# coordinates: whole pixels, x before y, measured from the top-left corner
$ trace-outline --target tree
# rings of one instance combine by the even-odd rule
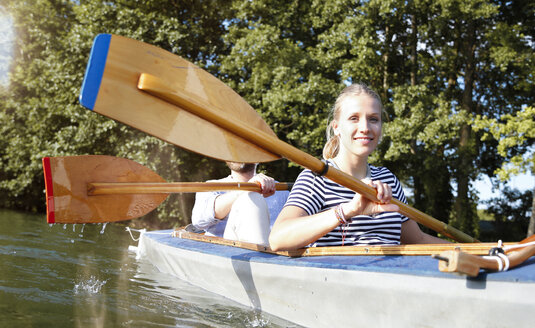
[[[481,240],[492,241],[502,240],[507,241],[516,241],[524,239],[530,220],[530,214],[532,205],[533,193],[529,190],[522,192],[505,187],[501,193],[501,197],[491,199],[486,202],[488,206],[485,212],[490,213],[494,219],[493,224],[493,229],[486,233],[481,235]]]
[[[450,222],[464,231],[477,234],[476,195],[470,184],[481,174],[490,174],[503,160],[493,151],[497,145],[494,141],[481,141],[470,125],[473,116],[497,117],[517,111],[518,106],[533,102],[533,86],[529,83],[533,62],[533,7],[528,2],[450,1],[375,1],[357,2],[345,0],[326,1],[233,1],[237,16],[230,22],[229,33],[225,40],[233,45],[232,52],[223,59],[221,70],[243,96],[260,111],[279,136],[298,147],[318,156],[324,141],[322,133],[326,123],[326,113],[339,90],[352,81],[363,81],[381,93],[388,117],[382,144],[371,159],[374,163],[388,165],[414,192],[413,200],[418,207],[440,218],[450,218]]]
[[[222,57],[221,71],[226,82],[246,99],[264,118],[281,140],[287,141],[297,147],[316,155],[321,154],[326,117],[335,95],[341,86],[341,78],[337,72],[340,68],[333,66],[326,66],[326,59],[320,57],[316,48],[322,31],[332,24],[329,20],[319,19],[317,10],[318,5],[317,1],[310,2],[302,1],[232,1],[237,16],[230,22],[228,35],[225,36],[225,41],[232,46],[232,50],[228,56]],[[284,160],[272,164],[278,180],[294,180],[299,170],[292,163],[289,167]]]
[[[221,38],[226,31],[223,22],[230,15],[223,1],[209,0],[169,1],[68,1],[46,0],[21,1],[7,0],[3,4],[12,17],[16,31],[15,57],[12,67],[9,89],[2,99],[0,122],[2,136],[0,188],[3,206],[42,212],[44,205],[41,158],[45,156],[57,156],[87,154],[105,154],[127,157],[149,166],[170,181],[177,181],[203,178],[221,169],[221,165],[162,142],[116,122],[87,111],[78,104],[78,96],[93,39],[98,33],[114,33],[154,44],[184,57],[209,70],[217,72],[217,57],[228,51]],[[160,218],[169,218],[172,225],[179,218],[183,224],[187,222],[192,200],[191,195],[176,196],[159,208]],[[198,172],[198,165],[206,165],[206,171]],[[181,203],[181,207],[176,206],[177,201]]]
[[[440,180],[441,195],[446,196],[449,183],[456,185],[456,196],[450,222],[464,231],[477,234],[477,222],[475,212],[476,195],[471,188],[471,182],[481,174],[490,174],[500,165],[501,160],[494,150],[496,146],[495,141],[483,141],[472,131],[471,116],[479,114],[490,118],[513,112],[520,106],[533,101],[533,94],[525,91],[532,90],[532,86],[526,86],[531,71],[533,51],[533,45],[527,35],[533,34],[533,18],[523,15],[534,11],[527,3],[518,2],[514,4],[483,1],[415,1],[413,7],[409,6],[405,9],[409,13],[407,21],[412,22],[408,31],[416,36],[409,38],[397,37],[412,44],[411,57],[409,69],[417,65],[416,73],[398,75],[410,78],[411,88],[400,87],[394,90],[402,96],[394,96],[393,107],[398,114],[391,127],[392,139],[405,141],[400,143],[395,142],[386,154],[400,160],[408,154],[414,154],[415,165],[410,167],[413,174],[412,179],[417,201],[418,184],[436,186],[431,177],[437,177],[432,171],[446,164],[447,170],[440,170],[442,179],[449,170],[450,180]],[[414,94],[414,81],[421,83],[420,95],[411,98],[407,94]],[[438,157],[434,165],[425,167],[423,172],[419,173],[421,164]],[[406,67],[401,60],[396,67]],[[435,209],[438,204],[426,203]]]
[[[533,147],[535,139],[535,107],[526,107],[513,114],[504,115],[499,120],[495,118],[489,118],[477,116],[474,123],[475,129],[484,131],[483,139],[493,139],[498,141],[498,153],[506,160],[500,168],[496,169],[495,174],[501,182],[507,182],[511,176],[523,173],[529,173],[533,175],[535,172],[535,157],[533,151]],[[535,186],[532,194],[531,214],[527,228],[527,236],[535,234],[535,214],[533,210],[535,206]],[[514,220],[515,216],[504,214],[509,220]],[[495,206],[489,210],[496,212],[499,207]],[[522,210],[515,218],[522,217]],[[505,195],[513,193],[506,189]],[[509,199],[519,199],[519,197],[509,197]]]
[[[244,97],[264,118],[280,138],[309,153],[320,157],[328,112],[340,90],[352,82],[365,82],[381,94],[387,116],[382,143],[371,159],[373,164],[388,166],[413,192],[412,201],[416,207],[450,223],[471,234],[477,233],[476,194],[470,183],[483,174],[492,176],[505,159],[497,152],[498,142],[495,138],[480,139],[484,131],[474,129],[473,117],[499,119],[533,103],[535,92],[533,82],[535,14],[532,1],[436,0],[304,1],[260,0],[114,1],[4,0],[5,6],[14,19],[18,34],[10,88],[2,99],[0,120],[5,146],[0,152],[2,167],[0,186],[4,205],[32,209],[43,208],[40,157],[94,153],[128,157],[148,165],[169,180],[201,179],[224,170],[221,164],[181,150],[82,109],[76,100],[92,40],[98,32],[116,33],[150,43],[183,56],[218,76]],[[269,173],[281,180],[293,180],[300,169],[283,161],[266,166]],[[160,207],[160,217],[186,217],[191,198],[181,195],[182,210],[165,206]],[[196,173],[199,165],[206,167],[206,172]]]

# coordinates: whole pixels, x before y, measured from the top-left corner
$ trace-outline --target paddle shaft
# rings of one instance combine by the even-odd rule
[[[362,182],[343,172],[326,165],[320,160],[288,144],[273,136],[252,127],[236,119],[231,120],[218,112],[208,108],[180,90],[171,90],[166,82],[153,75],[142,73],[138,82],[139,89],[165,101],[169,102],[214,124],[272,153],[277,154],[318,174],[322,174],[333,181],[359,193],[371,200],[377,202],[376,190]],[[422,224],[459,242],[477,242],[477,240],[457,229],[446,224],[396,199],[392,199],[391,203],[398,205],[400,213]]]
[[[261,187],[257,183],[249,182],[240,183],[234,182],[192,182],[150,183],[116,183],[104,183],[96,182],[87,184],[88,195],[92,196],[99,195],[128,194],[136,194],[189,193],[197,192],[220,191],[241,190],[246,191],[261,192]],[[289,183],[275,183],[275,190],[290,190],[293,184]]]

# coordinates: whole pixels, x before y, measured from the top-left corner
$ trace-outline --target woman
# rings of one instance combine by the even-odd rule
[[[293,187],[287,202],[274,225],[269,238],[270,245],[273,250],[291,250],[307,246],[324,246],[378,244],[423,243],[445,243],[445,241],[422,232],[417,223],[396,212],[400,209],[397,205],[388,203],[394,197],[405,203],[406,201],[400,182],[387,168],[370,166],[367,162],[369,156],[378,145],[382,131],[382,104],[380,98],[373,90],[362,84],[354,84],[344,89],[337,99],[331,113],[332,119],[327,128],[328,140],[324,148],[323,155],[328,164],[356,178],[364,181],[377,190],[377,197],[380,203],[370,201],[360,195],[324,177],[319,177],[306,168],[300,175]]]

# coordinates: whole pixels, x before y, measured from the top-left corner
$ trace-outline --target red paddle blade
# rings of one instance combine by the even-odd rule
[[[157,207],[167,198],[167,194],[128,194],[87,196],[87,184],[91,182],[166,182],[163,178],[151,170],[131,160],[109,156],[97,155],[85,155],[83,156],[53,157],[46,157],[42,159],[45,181],[47,208],[47,223],[97,223],[127,220],[143,216]]]

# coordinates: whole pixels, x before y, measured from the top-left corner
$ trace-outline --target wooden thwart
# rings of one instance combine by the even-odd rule
[[[507,256],[507,268],[514,268],[535,255],[534,235],[518,243],[463,243],[437,244],[428,244],[356,246],[320,247],[303,248],[291,251],[273,251],[267,246],[247,242],[230,240],[188,231],[184,228],[174,230],[173,237],[220,245],[236,247],[261,252],[290,257],[335,256],[433,256],[439,260],[438,265],[439,270],[443,272],[462,274],[475,277],[483,270],[497,271],[505,268],[505,263],[499,264],[497,258],[488,258],[489,252],[497,247],[512,248],[502,256]]]

